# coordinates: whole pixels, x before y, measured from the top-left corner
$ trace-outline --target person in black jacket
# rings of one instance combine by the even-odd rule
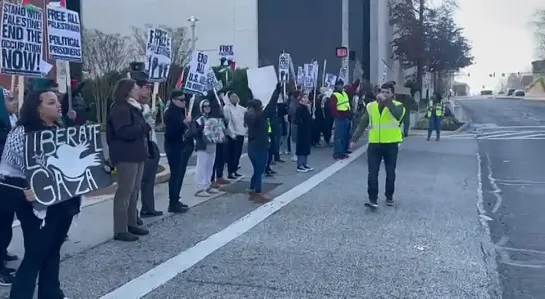
[[[0,285],[10,285],[13,279],[14,269],[6,267],[6,262],[17,260],[17,256],[8,254],[7,249],[12,239],[13,234],[12,229],[12,224],[14,219],[15,213],[14,209],[7,208],[0,203]],[[17,102],[9,91],[5,89],[0,94],[4,105],[0,105],[0,156],[3,151],[9,132],[16,124],[17,119],[15,115],[17,107]]]
[[[245,114],[244,117],[245,124],[248,129],[248,155],[253,167],[253,174],[250,181],[249,200],[263,203],[269,201],[262,193],[262,180],[268,159],[269,143],[267,116],[264,112],[261,101],[256,99],[251,99],[248,104],[248,109]]]
[[[188,211],[189,207],[180,201],[180,194],[189,161],[194,149],[194,140],[188,132],[192,117],[188,115],[188,110],[186,106],[191,96],[187,95],[180,91],[173,91],[170,102],[168,107],[164,113],[165,132],[164,137],[164,147],[171,174],[168,182],[169,196],[169,204],[168,211],[172,213],[183,213]]]
[[[271,167],[275,162],[279,162],[283,163],[284,161],[280,159],[279,152],[278,141],[279,143],[278,132],[279,127],[278,114],[278,99],[281,94],[281,84],[278,82],[269,102],[265,107],[264,112],[267,117],[269,129],[269,136],[270,140],[269,153],[265,174],[268,176],[272,176],[276,173]]]

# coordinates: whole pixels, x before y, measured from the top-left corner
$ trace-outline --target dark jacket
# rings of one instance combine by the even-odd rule
[[[273,136],[277,136],[277,131],[279,127],[278,105],[277,103],[279,94],[280,96],[281,89],[277,88],[273,93],[269,102],[266,106],[264,110],[264,112],[269,120],[272,131],[271,133]]]
[[[171,104],[164,114],[165,133],[164,134],[164,143],[165,148],[170,146],[174,146],[193,145],[193,137],[188,133],[189,127],[184,124],[185,114],[186,112],[184,108],[180,108],[173,104]]]
[[[149,135],[152,128],[145,120],[140,110],[124,100],[123,102],[113,103],[109,114],[106,128],[107,140],[109,148],[110,161],[114,166],[120,162],[128,162],[137,163],[144,162],[152,155],[151,151],[152,147]]]
[[[248,129],[248,147],[259,148],[264,150],[268,150],[269,146],[268,126],[267,121],[267,117],[264,112],[258,113],[253,112],[255,111],[248,110],[244,116],[244,120],[245,124]]]
[[[311,151],[312,135],[312,118],[311,113],[307,107],[301,104],[299,104],[296,109],[294,122],[297,126],[296,149],[296,155],[301,156],[305,156],[310,155]]]

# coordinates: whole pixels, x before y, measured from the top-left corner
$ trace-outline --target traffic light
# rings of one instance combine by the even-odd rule
[[[505,77],[505,73],[502,73],[502,77]]]
[[[494,79],[496,76],[495,71],[493,74]]]

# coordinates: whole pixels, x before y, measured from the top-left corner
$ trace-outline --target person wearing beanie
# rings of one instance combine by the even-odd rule
[[[334,91],[330,98],[330,109],[334,119],[335,129],[333,158],[336,160],[340,160],[348,158],[349,150],[348,146],[349,142],[350,127],[351,111],[350,98],[344,87],[344,83],[342,80],[338,80],[335,84]]]
[[[227,157],[228,179],[237,179],[242,176],[238,172],[240,158],[242,154],[245,136],[247,132],[247,129],[244,124],[244,116],[247,110],[239,104],[240,100],[237,94],[233,92],[227,92],[226,97],[225,105],[223,109],[224,111],[224,115],[228,123],[228,130],[229,136],[227,136]]]
[[[188,211],[189,207],[181,201],[180,195],[189,160],[192,155],[194,148],[194,138],[188,133],[191,120],[187,107],[191,96],[180,91],[173,91],[167,108],[164,113],[164,122],[165,126],[164,141],[164,147],[170,171],[170,175],[168,183],[168,189],[169,199],[168,212],[173,213],[184,213]]]
[[[381,92],[378,96],[376,101],[371,102],[366,106],[367,112],[361,118],[352,138],[351,148],[352,148],[369,125],[369,140],[367,153],[368,161],[368,201],[365,205],[373,209],[378,208],[378,177],[381,163],[384,159],[386,174],[385,193],[386,199],[386,203],[389,207],[394,205],[395,173],[399,145],[403,140],[403,135],[400,125],[406,112],[402,104],[394,99],[395,86],[390,83],[386,83],[381,86]]]

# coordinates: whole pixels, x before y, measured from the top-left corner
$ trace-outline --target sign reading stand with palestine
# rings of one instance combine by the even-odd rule
[[[191,93],[203,94],[209,90],[209,81],[207,77],[209,68],[209,57],[205,52],[194,51],[192,57],[190,65],[189,72],[184,89]]]
[[[1,50],[2,64],[1,72],[13,75],[20,75],[28,77],[41,77],[42,73],[41,69],[43,57],[42,58],[43,30],[43,11],[39,8],[35,7],[27,9],[20,5],[17,5],[3,1]]]
[[[48,6],[47,11],[48,52],[48,53],[51,58],[57,60],[68,61],[78,63],[82,63],[81,34],[81,27],[78,13],[62,7],[54,7]]]
[[[101,142],[100,125],[84,125],[86,126],[62,128],[32,132],[27,134],[25,142],[25,175],[36,196],[35,206],[37,209],[56,204],[65,200],[99,189],[107,187],[112,183],[110,175],[103,169],[103,148]]]
[[[145,68],[149,75],[149,80],[152,82],[163,82],[167,80],[170,70],[171,62],[172,40],[167,31],[157,28],[149,29],[146,48],[146,62]]]

